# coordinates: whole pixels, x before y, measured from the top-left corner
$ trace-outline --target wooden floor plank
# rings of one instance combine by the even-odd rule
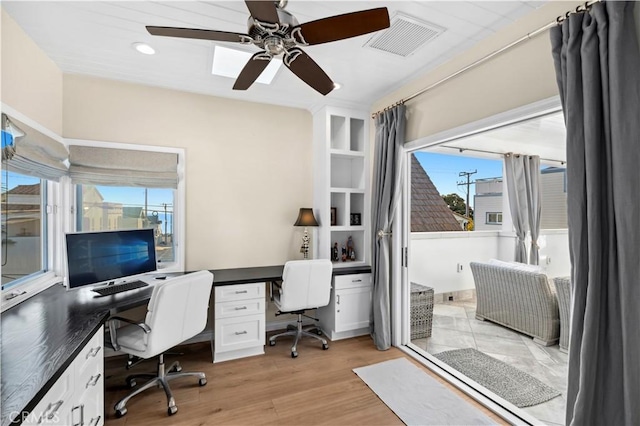
[[[204,425],[398,425],[403,423],[351,369],[401,357],[406,357],[457,394],[502,425],[506,423],[430,372],[423,366],[396,348],[378,352],[368,335],[329,343],[331,349],[324,351],[318,342],[304,340],[298,346],[298,359],[290,358],[290,339],[278,340],[276,346],[266,346],[265,355],[212,364],[210,344],[202,343],[187,345],[177,348],[185,353],[180,356],[166,355],[167,364],[179,358],[184,371],[203,371],[207,376],[208,384],[201,388],[195,378],[180,379],[171,383],[179,413],[167,417],[165,393],[159,388],[148,391],[130,400],[127,406],[128,414],[120,419],[115,418],[112,406],[129,392],[124,383],[126,375],[141,372],[151,372],[156,368],[155,361],[148,360],[130,371],[126,371],[124,357],[110,357],[105,362],[105,413],[107,426]]]

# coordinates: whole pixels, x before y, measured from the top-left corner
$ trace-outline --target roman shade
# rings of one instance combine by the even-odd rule
[[[2,151],[3,167],[10,171],[38,178],[59,181],[60,177],[68,174],[68,151],[65,145],[38,131],[14,118],[2,113],[3,146]]]
[[[178,155],[174,153],[120,149],[71,145],[69,149],[70,155],[70,165],[69,174],[73,183],[78,184],[106,185],[111,186],[130,186],[150,188],[177,188],[178,180],[177,166],[178,162]]]

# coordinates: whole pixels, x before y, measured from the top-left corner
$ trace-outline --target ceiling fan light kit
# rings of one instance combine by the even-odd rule
[[[288,4],[286,0],[278,1],[245,1],[250,13],[248,21],[248,34],[244,34],[212,30],[147,26],[148,32],[153,35],[251,44],[262,50],[252,56],[241,71],[233,87],[234,90],[246,90],[253,84],[274,57],[281,55],[284,64],[299,78],[321,94],[326,95],[336,88],[336,85],[315,61],[299,47],[309,46],[346,39],[378,31],[389,27],[389,16],[386,8],[379,8],[344,14],[300,24],[294,16],[283,8]]]

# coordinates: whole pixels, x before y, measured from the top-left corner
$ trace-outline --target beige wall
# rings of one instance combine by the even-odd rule
[[[469,71],[406,103],[408,115],[406,140],[411,141],[557,95],[557,88],[548,32],[545,32]],[[584,2],[551,1],[520,20],[481,42],[463,54],[378,101],[373,105],[372,113],[413,94],[443,78],[448,76],[492,52],[556,19],[560,15]]]
[[[289,259],[300,258],[299,249],[301,234],[293,225],[300,207],[312,206],[312,116],[305,110],[237,101],[77,75],[64,75],[64,118],[63,133],[66,138],[86,139],[185,148],[186,155],[186,269],[256,266],[280,264]]]
[[[24,32],[3,9],[1,15],[1,88],[0,97],[2,102],[59,135],[62,135],[62,72]]]

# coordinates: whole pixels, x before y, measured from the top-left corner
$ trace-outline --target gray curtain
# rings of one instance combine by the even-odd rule
[[[506,177],[510,211],[516,235],[516,241],[514,259],[516,262],[527,263],[527,252],[525,239],[528,228],[527,203],[527,196],[524,166],[522,156],[511,153],[507,153],[504,157]]]
[[[372,308],[372,337],[377,348],[381,350],[387,350],[391,345],[390,299],[391,273],[391,229],[399,198],[399,188],[402,166],[402,148],[405,136],[405,105],[399,105],[378,114],[375,119],[376,134],[375,139],[372,202],[372,279],[373,283]]]
[[[589,13],[575,14],[551,31],[552,48],[567,130],[567,182],[570,254],[572,263],[572,305],[566,423],[574,425],[640,425],[640,198],[637,193],[640,182],[640,60],[633,16],[633,2],[607,2],[593,5]]]
[[[527,211],[529,228],[531,239],[531,245],[529,255],[529,264],[535,265],[539,265],[539,250],[538,241],[540,230],[541,202],[540,183],[540,160],[539,156],[523,156],[523,160],[527,206]]]

